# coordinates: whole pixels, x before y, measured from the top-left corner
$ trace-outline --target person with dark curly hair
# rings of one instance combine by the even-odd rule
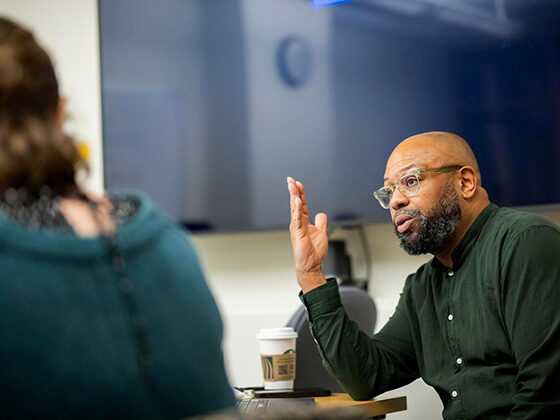
[[[63,112],[54,69],[48,55],[30,32],[14,22],[0,17],[0,373],[0,418],[177,418],[204,414],[234,406],[234,398],[226,376],[222,351],[222,322],[215,302],[206,284],[196,256],[184,233],[142,194],[130,192],[97,196],[84,191],[76,181],[76,172],[87,167],[72,141],[61,129]]]

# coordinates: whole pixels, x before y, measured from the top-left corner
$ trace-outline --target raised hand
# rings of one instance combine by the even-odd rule
[[[315,223],[314,225],[309,222],[309,214],[306,202],[303,184],[288,176],[287,180],[290,197],[290,208],[291,212],[290,233],[296,271],[297,280],[301,288],[304,293],[325,283],[326,282],[322,271],[322,261],[326,254],[328,249],[327,226],[327,216],[323,213],[318,213],[315,217]]]

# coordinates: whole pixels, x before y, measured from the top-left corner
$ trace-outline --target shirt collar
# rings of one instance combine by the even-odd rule
[[[469,254],[476,241],[476,239],[484,226],[488,220],[499,208],[496,204],[491,203],[485,207],[469,228],[457,246],[452,252],[451,256],[453,263],[453,270],[457,270],[462,263]],[[443,268],[443,266],[435,256],[432,262],[432,267]]]

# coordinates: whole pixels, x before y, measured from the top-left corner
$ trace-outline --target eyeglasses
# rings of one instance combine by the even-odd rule
[[[446,166],[438,168],[418,169],[399,178],[396,184],[382,187],[374,192],[374,196],[384,209],[389,209],[391,199],[396,187],[405,196],[409,198],[418,192],[420,188],[420,183],[419,174],[423,172],[429,172],[442,173],[456,171],[464,167],[459,165],[455,165],[453,166]]]

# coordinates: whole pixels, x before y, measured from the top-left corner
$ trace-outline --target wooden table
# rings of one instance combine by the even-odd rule
[[[384,399],[378,399],[362,401],[356,401],[350,398],[348,394],[340,393],[335,393],[327,397],[316,397],[315,401],[318,407],[353,407],[358,406],[365,411],[367,416],[384,418],[386,414],[406,410],[407,408],[406,396]]]

